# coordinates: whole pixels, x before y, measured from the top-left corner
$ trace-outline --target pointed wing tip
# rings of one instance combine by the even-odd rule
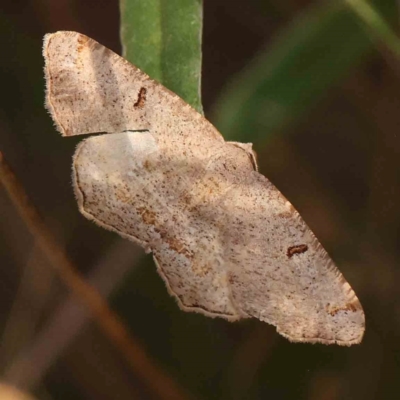
[[[74,135],[63,127],[58,118],[56,113],[55,108],[52,103],[52,70],[52,59],[49,53],[49,49],[51,45],[55,40],[60,39],[62,41],[69,37],[76,37],[78,41],[80,38],[89,39],[88,37],[80,33],[73,31],[58,31],[54,33],[48,33],[44,35],[43,40],[43,44],[42,53],[44,60],[45,90],[45,107],[48,112],[52,118],[55,128],[63,137],[70,136]]]
[[[73,31],[56,31],[58,32],[44,34],[43,41],[42,53],[45,60],[45,61],[46,66],[49,62],[48,59],[48,50],[50,46],[50,42],[54,41],[54,39],[59,39],[63,40],[66,38],[76,36],[77,38],[80,37],[86,38],[88,37],[80,33]]]
[[[54,108],[51,101],[51,61],[48,52],[50,42],[56,35],[65,33],[62,31],[54,33],[48,33],[44,35],[43,42],[42,53],[44,60],[45,89],[45,102],[44,104],[45,108],[50,115],[53,121],[55,127],[57,131],[61,133],[62,136],[66,136],[66,135],[60,123],[58,122]]]
[[[332,321],[327,321],[324,326],[328,326],[332,327],[324,332],[318,333],[314,336],[304,334],[300,336],[298,332],[291,332],[285,331],[278,326],[277,327],[277,332],[292,342],[299,343],[305,343],[331,345],[347,346],[347,347],[361,343],[365,332],[365,315],[361,305],[357,298],[356,298],[350,306],[346,307],[338,308],[333,311],[334,312],[326,310]]]
[[[83,34],[75,31],[58,31],[51,33],[47,33],[44,35],[43,42],[43,49],[44,49],[48,46],[49,42],[51,39],[56,37],[59,36],[59,37],[78,36],[87,37]]]
[[[278,333],[283,336],[291,342],[296,343],[321,344],[326,345],[337,345],[345,347],[349,347],[353,345],[356,345],[361,343],[363,339],[365,331],[365,327],[360,327],[360,330],[357,335],[349,339],[344,340],[335,338],[331,339],[327,339],[322,337],[298,337],[292,336],[288,334],[277,329]]]

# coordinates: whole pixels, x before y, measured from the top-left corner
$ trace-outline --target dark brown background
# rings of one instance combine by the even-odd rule
[[[278,335],[273,327],[254,321],[232,324],[225,321],[181,312],[157,275],[151,258],[131,244],[89,222],[78,213],[70,182],[71,155],[80,138],[61,139],[44,109],[44,83],[42,73],[41,41],[45,33],[60,30],[77,30],[120,52],[118,1],[40,0],[14,0],[0,5],[0,148],[56,239],[79,270],[112,294],[111,303],[142,346],[163,371],[194,397],[201,399],[396,399],[400,397],[400,316],[399,261],[400,139],[398,130],[400,119],[399,63],[382,45],[369,53],[298,122],[257,149],[261,171],[272,180],[296,207],[330,253],[358,295],[365,309],[367,325],[366,335],[361,345],[348,348],[292,344]],[[87,315],[79,326],[81,303],[71,300],[69,292],[53,272],[4,190],[0,188],[0,330],[2,334],[0,365],[3,379],[30,390],[42,399],[154,399],[156,395],[128,368],[125,360]],[[240,72],[257,52],[263,50],[313,2],[305,0],[235,1],[206,0],[204,15],[203,99],[206,116],[212,120],[218,112],[213,106],[221,90],[234,74]]]

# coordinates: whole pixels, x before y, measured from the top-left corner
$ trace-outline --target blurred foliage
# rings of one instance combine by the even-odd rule
[[[345,0],[347,5],[349,6],[365,25],[365,29],[368,29],[371,35],[380,40],[382,45],[387,46],[398,58],[400,55],[400,41],[396,33],[383,17],[380,15],[379,10],[376,9],[367,2],[363,0]]]
[[[360,298],[367,314],[367,331],[362,345],[346,348],[292,344],[278,335],[273,327],[254,320],[234,323],[182,312],[168,294],[150,256],[139,257],[123,252],[132,270],[114,285],[111,303],[154,361],[182,387],[199,399],[299,399],[318,400],[349,399],[359,400],[394,399],[400,397],[400,321],[399,316],[400,212],[399,124],[400,88],[397,60],[393,60],[388,39],[354,13],[345,1],[250,0],[246,2],[205,1],[203,86],[213,121],[228,140],[256,141],[261,169],[296,206],[335,259]],[[80,138],[61,139],[43,107],[43,62],[39,54],[43,33],[64,29],[81,31],[118,52],[118,2],[38,0],[2,3],[0,11],[0,30],[4,57],[0,62],[2,96],[0,100],[0,147],[59,242],[80,271],[90,275],[107,256],[118,237],[88,222],[78,213],[70,182],[71,155]],[[45,275],[48,262],[35,252],[34,243],[4,192],[0,190],[0,241],[1,329],[10,333],[0,348],[0,368],[5,380],[14,361],[36,349],[39,334],[49,328],[48,346],[52,346],[76,319],[75,313],[59,314],[59,309],[69,298],[61,282]],[[200,78],[202,12],[199,0],[121,0],[121,32],[124,50],[129,60],[201,111]],[[41,383],[29,387],[25,369],[13,375],[14,381],[43,399],[153,399],[144,383],[127,369],[124,359],[89,320],[75,335],[48,370],[43,370]],[[397,33],[398,12],[395,0],[370,1],[390,32]],[[24,364],[37,372],[48,353],[47,341],[40,342],[44,350]],[[112,257],[103,273],[106,282],[115,281],[120,258]],[[13,331],[10,320],[18,322]],[[24,291],[19,287],[24,276]]]
[[[216,126],[232,141],[263,141],[271,135],[280,133],[306,114],[325,94],[330,86],[338,82],[361,57],[372,48],[370,38],[354,13],[344,2],[328,2],[310,8],[305,12],[277,37],[274,43],[256,57],[241,74],[234,78],[230,85],[221,96],[217,105],[218,113],[215,117]],[[385,15],[394,15],[396,8],[395,1],[377,3],[378,9]]]

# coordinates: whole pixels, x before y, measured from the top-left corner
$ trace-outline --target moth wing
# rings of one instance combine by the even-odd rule
[[[225,143],[222,137],[210,123],[177,96],[116,54],[88,37],[74,32],[58,32],[45,37],[43,53],[46,61],[47,106],[58,128],[64,136],[95,132],[115,133],[86,139],[77,149],[74,159],[74,185],[80,211],[87,217],[104,227],[138,243],[153,253],[159,270],[172,294],[176,296],[182,308],[233,319],[238,318],[228,295],[225,270],[222,266],[218,250],[204,253],[199,243],[209,240],[213,233],[204,225],[202,238],[199,226],[194,228],[187,208],[180,196],[202,173],[208,161]],[[128,132],[146,129],[147,132]]]
[[[128,132],[89,138],[78,147],[74,161],[74,185],[80,209],[85,216],[154,252],[158,267],[171,293],[175,295],[183,308],[234,319],[253,316],[277,326],[278,331],[291,340],[349,345],[360,342],[364,331],[364,315],[357,297],[299,215],[272,184],[254,170],[255,161],[248,158],[245,169],[238,168],[236,155],[210,164],[216,154],[223,154],[225,143],[213,126],[182,100],[125,60],[90,38],[76,32],[59,32],[45,37],[43,52],[47,85],[46,103],[56,125],[64,136],[98,132],[112,133],[133,130],[146,130],[150,132]],[[237,144],[236,149],[246,150],[244,145]]]
[[[189,136],[198,140],[224,140],[212,125],[180,98],[160,84],[152,80],[139,69],[107,48],[87,36],[76,32],[61,31],[44,37],[43,55],[45,60],[45,75],[47,87],[46,98],[46,105],[59,131],[65,136],[102,132],[110,133],[131,130],[151,130],[155,135],[166,133],[170,135],[169,139],[173,144],[174,136]]]
[[[170,153],[170,144],[160,141],[150,132],[126,132],[122,133],[94,136],[83,141],[76,150],[73,167],[74,185],[80,211],[88,218],[96,222],[103,227],[116,232],[122,236],[137,243],[153,254],[160,274],[164,280],[170,293],[175,296],[183,310],[200,312],[210,316],[218,316],[233,320],[240,318],[232,304],[223,255],[223,249],[219,240],[219,228],[210,224],[216,209],[211,207],[196,213],[198,203],[202,201],[204,193],[203,189],[197,190],[196,183],[201,182],[206,169],[201,158],[188,158],[182,153]],[[213,149],[218,153],[218,141]]]
[[[222,236],[222,240],[225,246],[225,257],[229,271],[229,280],[234,306],[243,314],[254,317],[276,326],[279,333],[295,342],[318,342],[328,344],[352,345],[361,341],[364,332],[365,320],[361,304],[351,288],[319,242],[294,208],[274,186],[262,175],[253,170],[244,180],[242,184],[232,188],[225,197],[223,207],[226,213],[228,222]]]

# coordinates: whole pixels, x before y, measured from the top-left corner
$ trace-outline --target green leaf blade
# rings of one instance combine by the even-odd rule
[[[152,78],[158,81],[181,97],[198,111],[202,113],[201,92],[200,88],[201,82],[201,68],[202,0],[120,0],[121,16],[121,37],[124,55],[127,59],[145,72]]]

